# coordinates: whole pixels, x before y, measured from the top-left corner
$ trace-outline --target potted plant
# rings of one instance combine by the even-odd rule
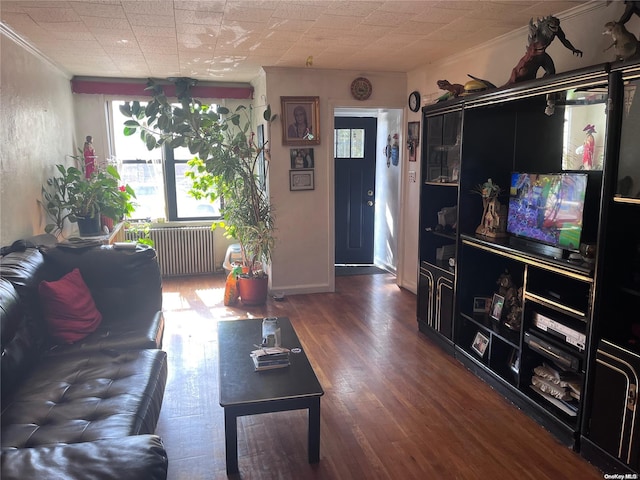
[[[271,262],[271,252],[274,245],[274,219],[271,202],[257,174],[258,161],[264,153],[265,169],[268,164],[268,152],[264,145],[256,145],[252,122],[253,107],[241,105],[232,112],[224,107],[213,108],[193,98],[189,88],[196,83],[190,79],[178,79],[176,83],[179,105],[172,105],[165,95],[161,86],[150,80],[147,88],[152,91],[152,99],[145,107],[136,102],[127,102],[120,107],[121,113],[130,119],[125,122],[125,136],[138,132],[149,149],[164,145],[171,147],[188,147],[194,157],[189,163],[191,170],[186,174],[194,181],[190,193],[197,199],[221,200],[222,221],[215,222],[212,227],[223,226],[226,230],[226,235],[237,240],[241,248],[243,273],[239,276],[238,287],[243,304],[260,304],[266,302],[268,278],[265,268]],[[268,124],[277,118],[271,115],[270,107],[266,106],[263,117]],[[257,282],[259,291],[257,298],[252,297],[248,286]]]
[[[73,166],[66,167],[60,164],[55,166],[60,175],[49,178],[42,190],[42,199],[41,204],[52,221],[44,227],[46,232],[61,235],[66,220],[72,223],[77,223],[81,236],[87,236],[98,235],[102,233],[100,218],[103,215],[118,222],[135,209],[131,199],[135,198],[135,191],[128,185],[120,185],[120,177],[115,166],[109,165],[103,170],[94,171],[87,179],[83,170]]]

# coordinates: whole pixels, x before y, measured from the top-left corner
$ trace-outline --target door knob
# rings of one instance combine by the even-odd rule
[[[368,202],[367,200],[367,204],[370,208],[371,207],[374,205],[374,202],[370,200]]]

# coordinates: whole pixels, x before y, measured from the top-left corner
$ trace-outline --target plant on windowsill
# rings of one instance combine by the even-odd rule
[[[128,185],[120,185],[120,177],[116,168],[110,164],[103,170],[94,171],[87,179],[83,170],[73,166],[66,167],[59,164],[55,166],[60,175],[47,179],[46,185],[42,187],[42,198],[39,202],[44,208],[52,222],[46,225],[45,231],[58,237],[62,235],[65,222],[78,223],[81,236],[101,235],[100,215],[103,215],[115,221],[120,221],[134,210],[133,200],[135,196],[134,190]],[[82,156],[72,156],[78,164],[83,165]]]
[[[153,98],[145,107],[136,102],[126,102],[119,110],[129,119],[125,123],[125,136],[138,132],[149,150],[165,144],[171,148],[187,146],[194,157],[189,163],[191,170],[185,174],[194,181],[190,193],[197,199],[205,198],[212,202],[221,198],[221,211],[223,220],[213,224],[212,228],[220,226],[225,228],[227,237],[236,239],[241,247],[244,277],[264,279],[263,298],[254,303],[264,303],[266,299],[268,278],[264,268],[271,263],[271,253],[275,242],[273,209],[268,196],[258,176],[257,168],[260,157],[264,154],[266,169],[269,157],[267,148],[256,144],[252,121],[253,106],[240,106],[233,112],[224,107],[212,108],[191,97],[190,88],[196,81],[189,79],[178,79],[176,83],[179,106],[172,106],[166,97],[161,86],[150,80],[148,86]],[[275,120],[276,116],[271,114],[270,106],[266,106],[263,117],[267,124]],[[239,287],[243,303],[253,303],[243,293],[241,275]]]

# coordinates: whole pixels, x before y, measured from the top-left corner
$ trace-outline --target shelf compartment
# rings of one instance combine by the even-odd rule
[[[461,313],[461,317],[471,324],[486,331],[506,343],[517,349],[519,348],[520,340],[520,332],[508,328],[502,323],[492,319],[486,314],[476,314],[471,316]]]
[[[586,348],[586,340],[587,326],[585,322],[561,314],[557,311],[545,308],[541,305],[525,303],[525,327],[540,337],[558,342],[560,346],[572,352],[572,354],[583,356]]]
[[[572,430],[577,431],[579,423],[581,408],[581,399],[572,397],[567,393],[564,400],[556,398],[548,392],[541,391],[539,387],[535,387],[533,378],[536,374],[535,369],[546,365],[558,371],[564,380],[570,380],[577,385],[577,390],[581,392],[585,377],[581,371],[576,372],[564,371],[545,356],[525,345],[522,352],[520,374],[520,391],[555,418],[564,424]],[[570,388],[557,385],[558,390],[565,389],[569,393]]]
[[[561,311],[578,319],[585,320],[590,309],[591,283],[570,277],[533,266],[528,266],[525,293],[526,298],[551,308]]]
[[[573,278],[584,282],[593,283],[590,268],[586,268],[568,261],[560,260],[520,251],[515,249],[510,246],[507,239],[499,241],[491,241],[485,238],[461,234],[463,244],[514,260],[519,262],[562,275],[568,278]]]

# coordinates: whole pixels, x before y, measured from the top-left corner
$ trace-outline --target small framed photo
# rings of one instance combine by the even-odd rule
[[[517,374],[519,373],[520,363],[520,357],[517,350],[513,349],[510,356],[509,363],[509,367],[513,373]]]
[[[476,352],[481,358],[484,357],[485,352],[489,344],[489,338],[478,331],[475,337],[471,346],[472,350]]]
[[[499,321],[501,319],[505,298],[502,296],[494,293],[491,305],[490,316],[494,319]]]
[[[491,298],[487,297],[474,297],[473,304],[473,313],[488,313],[490,309],[491,305]]]
[[[314,148],[294,148],[290,150],[291,169],[309,169],[314,168]]]
[[[283,144],[295,146],[314,145],[320,144],[320,128],[319,97],[293,97],[283,96],[281,99],[281,109]]]
[[[306,169],[304,170],[290,170],[290,191],[307,190],[314,190],[314,169]]]
[[[419,140],[420,132],[419,130],[420,126],[420,122],[409,122],[408,125],[407,143],[407,147],[409,152],[409,161],[415,162],[416,161],[419,144]]]

